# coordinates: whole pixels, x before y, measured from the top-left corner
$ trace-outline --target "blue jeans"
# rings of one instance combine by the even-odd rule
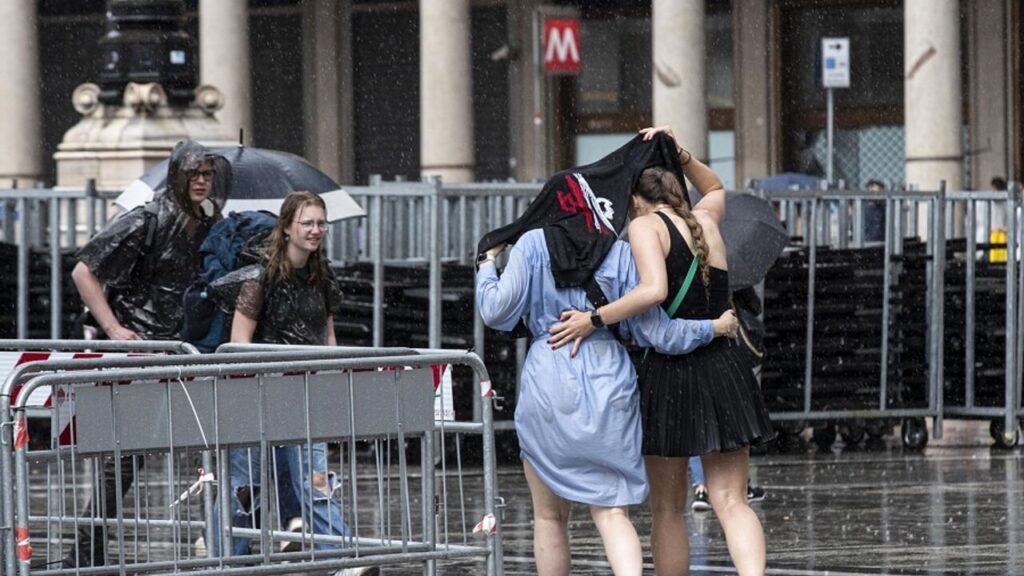
[[[700,457],[699,456],[689,457],[689,466],[691,474],[691,480],[693,486],[701,485],[705,484],[704,474]]]
[[[342,507],[333,497],[312,487],[312,472],[327,474],[326,443],[314,443],[311,448],[312,468],[306,450],[306,446],[281,446],[272,448],[277,470],[277,490],[280,507],[278,518],[283,519],[301,516],[316,535],[348,536],[349,531],[341,516]],[[255,528],[258,516],[260,497],[261,465],[257,449],[229,449],[231,494],[231,507],[233,512],[232,527]],[[211,536],[207,539],[212,541],[211,549],[214,556],[221,556],[219,504],[214,519]],[[249,554],[250,538],[232,538],[232,556]],[[248,488],[250,493],[250,502],[247,508],[238,499],[239,489]],[[318,544],[317,549],[335,549],[333,545]],[[312,498],[312,510],[309,504]]]

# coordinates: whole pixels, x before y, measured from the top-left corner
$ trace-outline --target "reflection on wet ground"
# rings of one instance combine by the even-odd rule
[[[802,576],[909,575],[920,576],[1024,574],[1024,464],[1021,446],[1010,450],[989,447],[988,422],[947,422],[944,440],[932,440],[923,452],[903,448],[896,435],[859,448],[834,445],[831,450],[819,451],[811,441],[790,443],[790,452],[773,451],[752,458],[752,479],[768,491],[765,500],[753,505],[765,528],[768,554],[768,574]],[[506,502],[503,524],[504,570],[508,576],[536,575],[532,549],[532,530],[529,492],[520,467],[508,463],[499,470],[498,493]],[[712,512],[687,513],[691,552],[691,575],[734,574],[721,528]],[[610,574],[599,537],[585,506],[576,505],[570,527],[573,557],[573,575]],[[481,511],[482,477],[477,467],[463,476],[468,515],[460,518],[454,511],[461,485],[451,473],[447,478],[450,525],[442,525],[438,535],[452,531],[451,543],[462,544],[465,524],[470,532]],[[373,482],[359,497],[359,517],[362,526],[373,526],[382,519]],[[436,573],[447,576],[467,576],[487,573],[481,561],[441,562]],[[650,514],[644,505],[631,511],[645,550],[649,551]],[[381,571],[386,576],[424,574],[420,565],[390,565]],[[46,507],[42,495],[51,489],[42,478],[33,484],[33,505]],[[158,482],[164,473],[156,460],[145,467],[145,474]],[[397,496],[384,505],[397,518],[400,510]],[[482,543],[481,535],[467,536],[472,546]],[[38,540],[37,552],[43,557],[48,545]],[[645,574],[655,574],[648,555]],[[70,535],[65,533],[64,550],[71,548]],[[414,495],[410,509],[420,509]]]
[[[837,445],[822,453],[806,443],[794,453],[771,453],[754,457],[752,475],[768,491],[765,501],[753,505],[766,529],[769,574],[804,575],[991,575],[1024,574],[1024,464],[1020,447],[1010,450],[991,448],[986,423],[947,423],[944,440],[933,440],[922,453],[903,448],[897,439],[887,438],[871,446],[852,449]],[[498,484],[508,505],[504,522],[505,574],[512,575],[536,574],[532,553],[529,494],[521,472],[513,467],[504,467]],[[687,513],[690,534],[692,575],[733,573],[722,531],[712,512]],[[574,507],[571,531],[573,550],[573,574],[610,574],[597,533],[584,506]],[[644,507],[633,510],[633,518],[649,552],[650,514]],[[438,571],[443,574],[479,574],[481,566],[446,566]],[[644,574],[655,574],[649,558]],[[407,573],[393,568],[384,574]]]

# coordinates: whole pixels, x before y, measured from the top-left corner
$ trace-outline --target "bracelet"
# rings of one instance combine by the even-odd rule
[[[495,263],[495,258],[493,257],[487,257],[477,262],[477,269],[478,269],[482,266],[487,263]]]

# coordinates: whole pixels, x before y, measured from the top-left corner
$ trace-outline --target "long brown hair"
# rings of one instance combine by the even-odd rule
[[[641,174],[633,193],[652,205],[666,204],[683,220],[689,229],[694,243],[694,250],[698,259],[701,278],[705,293],[705,299],[709,301],[710,293],[709,249],[703,234],[703,228],[691,211],[687,200],[684,195],[684,189],[674,173],[661,167],[652,167],[644,170]]]
[[[296,191],[291,193],[284,199],[277,222],[268,239],[266,272],[268,281],[273,282],[288,280],[294,277],[294,270],[291,263],[287,257],[288,237],[287,229],[305,206],[317,206],[324,210],[326,217],[326,205],[321,197],[306,191]],[[321,241],[319,248],[309,256],[307,266],[310,272],[310,284],[325,286],[328,276],[325,242]]]

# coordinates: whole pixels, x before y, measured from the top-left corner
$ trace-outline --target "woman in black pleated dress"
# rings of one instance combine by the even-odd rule
[[[750,361],[735,340],[721,338],[686,355],[668,356],[649,351],[637,365],[643,426],[643,449],[651,492],[652,526],[651,542],[656,572],[660,575],[688,573],[689,551],[685,520],[688,456],[700,456],[705,470],[709,498],[723,528],[732,560],[740,576],[765,574],[765,547],[763,531],[757,515],[748,506],[746,496],[750,445],[765,442],[774,434]],[[715,318],[731,307],[725,246],[717,227],[725,215],[725,190],[712,170],[679,147],[684,174],[701,193],[702,199],[691,211],[685,198],[683,186],[671,171],[656,167],[645,170],[634,188],[629,237],[641,278],[640,285],[622,298],[597,309],[604,323],[614,323],[660,303],[672,317],[694,319]],[[552,328],[552,343],[558,346],[588,335],[589,313],[569,312],[562,316],[564,323]],[[672,135],[668,126],[642,130],[649,139],[659,130]]]

